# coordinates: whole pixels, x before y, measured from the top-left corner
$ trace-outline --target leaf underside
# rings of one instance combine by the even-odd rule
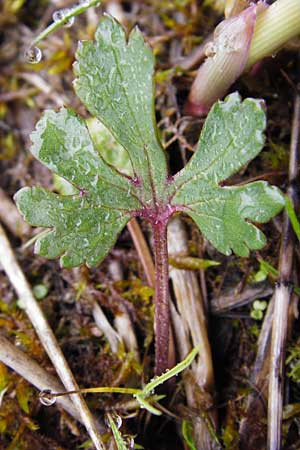
[[[72,184],[77,190],[74,195],[61,195],[49,192],[42,188],[23,188],[16,195],[16,201],[19,209],[27,221],[34,226],[49,228],[49,232],[37,241],[35,249],[40,255],[50,258],[61,256],[61,264],[65,267],[77,266],[84,263],[94,267],[102,260],[113,246],[120,232],[132,216],[140,216],[153,220],[166,220],[174,211],[181,210],[190,215],[208,240],[221,252],[228,255],[232,252],[246,257],[251,249],[258,249],[265,245],[265,236],[252,222],[265,223],[285,206],[283,196],[277,188],[260,181],[241,186],[221,187],[221,183],[248,163],[260,152],[264,144],[265,116],[262,101],[247,98],[243,103],[237,93],[228,96],[224,102],[217,102],[211,110],[203,127],[196,151],[185,168],[176,175],[172,181],[168,180],[166,157],[159,139],[155,119],[153,84],[154,59],[150,48],[145,44],[141,32],[136,28],[132,31],[127,42],[122,26],[110,17],[104,16],[97,30],[95,43],[85,42],[80,45],[77,54],[75,90],[89,111],[104,124],[128,154],[133,172],[133,176],[126,176],[107,163],[95,148],[84,120],[80,118],[71,110],[47,111],[39,122],[31,136],[33,144],[31,150],[34,156],[52,171]]]

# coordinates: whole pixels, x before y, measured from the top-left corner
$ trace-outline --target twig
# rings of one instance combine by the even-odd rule
[[[210,34],[210,35],[206,37],[204,41],[197,47],[194,49],[186,56],[174,59],[171,61],[173,66],[178,66],[183,69],[186,70],[190,70],[194,67],[200,64],[206,58],[205,49],[208,43],[212,42],[213,40],[213,34]]]
[[[108,341],[110,346],[113,353],[117,353],[119,345],[120,345],[120,338],[118,334],[110,324],[108,320],[102,310],[102,309],[99,304],[95,301],[93,307],[93,312],[92,310],[93,317],[97,326],[103,333]]]
[[[16,259],[9,242],[2,227],[0,225],[0,261],[6,273],[23,304],[24,308],[36,331],[42,343],[58,374],[64,385],[66,390],[78,390],[78,386],[60,348],[52,331],[48,324],[40,307],[36,301],[32,293],[29,285]],[[74,396],[73,401],[79,412],[83,422],[97,450],[104,450],[105,448],[97,429],[93,418],[82,396],[78,394]]]
[[[53,88],[39,75],[38,74],[22,72],[18,74],[18,76],[37,88],[42,92],[51,98],[56,103],[58,107],[61,107],[68,104],[69,103],[67,97],[64,95],[53,92]]]
[[[11,368],[39,390],[48,389],[54,392],[60,392],[64,390],[63,386],[55,377],[50,374],[24,352],[17,348],[6,338],[0,335],[0,360],[6,365]],[[57,403],[63,407],[66,411],[78,421],[82,422],[81,416],[69,397],[65,396],[57,398]]]
[[[213,314],[220,315],[235,308],[239,308],[240,307],[248,304],[258,298],[264,298],[270,296],[273,292],[273,288],[269,285],[264,282],[248,286],[240,293],[236,294],[235,292],[226,293],[218,297],[213,298],[210,302],[210,309]]]
[[[170,277],[172,280],[177,305],[171,304],[171,313],[174,326],[179,355],[182,359],[192,347],[200,346],[200,351],[198,360],[194,362],[191,368],[192,383],[190,378],[186,378],[184,383],[189,407],[198,410],[203,411],[207,405],[211,406],[212,400],[211,396],[213,389],[214,379],[211,352],[208,338],[205,313],[197,278],[195,272],[170,268]],[[180,219],[176,217],[170,221],[168,232],[168,244],[170,253],[182,253],[187,251],[187,237],[186,232]],[[194,431],[196,448],[202,450],[216,448],[206,421],[199,416],[194,421]],[[214,422],[215,418],[213,414],[207,414],[209,420]]]
[[[257,344],[257,355],[251,373],[250,382],[255,388],[249,395],[247,399],[246,410],[240,425],[240,450],[247,450],[254,447],[257,450],[265,450],[265,434],[261,428],[260,424],[266,419],[267,411],[268,382],[270,359],[270,347],[272,324],[274,305],[274,295],[269,303],[264,319]],[[257,433],[257,428],[262,431]]]
[[[0,187],[0,219],[5,225],[9,230],[12,233],[17,237],[21,237],[29,234],[31,228],[23,219],[15,205],[4,191]]]
[[[155,269],[152,257],[145,239],[140,227],[136,219],[133,217],[127,225],[127,227],[130,233],[136,249],[139,257],[141,261],[145,274],[149,286],[154,287],[155,285]]]
[[[35,94],[36,94],[36,89],[34,88],[25,88],[23,89],[19,89],[18,91],[14,91],[4,92],[0,94],[0,102],[2,103],[14,101],[17,99],[23,99],[29,97],[29,98]]]
[[[129,313],[124,305],[120,305],[119,311],[115,314],[114,325],[117,330],[118,334],[123,341],[125,345],[126,350],[133,353],[135,358],[139,363],[140,359],[137,340],[132,321]],[[113,260],[109,265],[109,271],[113,281],[119,281],[123,279],[122,267],[118,260]]]
[[[282,432],[282,420],[284,368],[286,340],[287,336],[288,313],[291,296],[291,287],[290,283],[293,260],[294,246],[294,234],[287,214],[285,212],[279,261],[279,279],[275,291],[275,301],[272,330],[270,370],[268,413],[268,441],[267,446],[268,450],[280,450],[281,446]],[[298,206],[296,188],[296,184],[298,168],[298,156],[300,133],[300,97],[297,95],[295,99],[290,151],[289,176],[289,180],[288,195],[295,210]]]
[[[112,0],[106,4],[106,12],[115,18],[122,24],[123,24],[125,20],[125,16],[124,11],[122,7],[122,5],[119,0]]]

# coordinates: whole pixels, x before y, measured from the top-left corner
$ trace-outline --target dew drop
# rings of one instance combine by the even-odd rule
[[[40,402],[45,406],[49,406],[53,405],[56,401],[56,397],[52,392],[50,389],[45,389],[40,392],[39,397]]]
[[[75,18],[76,17],[72,17],[68,19],[64,26],[64,27],[68,28],[72,26],[74,24]]]
[[[30,47],[26,50],[24,55],[26,62],[30,63],[31,64],[36,64],[40,62],[42,58],[42,52],[39,47],[33,46],[31,47]]]
[[[208,42],[205,47],[204,50],[205,56],[208,57],[214,57],[216,55],[217,51],[217,49],[213,42]]]
[[[70,11],[69,9],[60,9],[62,10],[55,11],[52,16],[54,22],[56,22],[56,23],[61,21],[65,22],[64,25],[65,28],[71,27],[74,23],[75,18],[73,17],[70,18],[66,20],[65,17]]]
[[[118,430],[119,429],[120,429],[122,425],[122,419],[118,414],[114,413],[113,414],[112,412],[111,417],[115,424]],[[109,428],[110,428],[110,426],[108,418],[106,416],[105,421],[106,423]]]
[[[52,16],[54,22],[57,22],[64,19],[64,14],[63,10],[57,10],[59,11],[55,11]]]
[[[117,429],[120,429],[122,425],[122,419],[119,415],[115,414],[113,415],[113,419],[116,425]]]

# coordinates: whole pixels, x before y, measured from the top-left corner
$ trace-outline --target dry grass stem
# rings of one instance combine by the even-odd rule
[[[9,367],[20,375],[39,390],[48,389],[54,392],[60,392],[64,391],[64,388],[58,380],[44,369],[35,361],[22,351],[12,344],[9,340],[2,336],[0,336],[0,360]],[[77,409],[69,397],[65,396],[57,398],[57,403],[62,407],[73,417],[82,423],[82,419]]]
[[[41,309],[33,295],[30,287],[17,261],[3,228],[0,225],[0,261],[10,281],[18,295],[31,322],[37,333],[63,384],[67,391],[78,390],[78,386],[69,367],[52,331]],[[72,399],[81,416],[82,420],[97,450],[103,450],[104,446],[97,430],[96,425],[90,411],[87,406],[82,396],[80,394],[74,395]]]
[[[180,358],[185,357],[187,352],[196,346],[200,346],[201,350],[197,362],[194,362],[191,368],[190,377],[187,377],[184,382],[187,398],[188,406],[203,413],[203,405],[207,405],[211,406],[212,400],[211,396],[213,391],[214,379],[211,352],[207,331],[207,325],[202,298],[196,274],[192,271],[180,270],[170,267],[170,277],[172,281],[176,302],[176,306],[172,303],[171,314],[174,325],[176,341]],[[180,253],[187,252],[187,235],[181,220],[177,217],[170,221],[168,233],[168,245],[170,255]],[[207,426],[207,422],[200,418],[201,413],[194,420],[194,428],[195,440],[197,448],[205,450],[215,448],[215,444]],[[209,419],[214,423],[214,416],[209,413]]]
[[[272,328],[271,355],[270,366],[268,410],[268,442],[267,446],[268,450],[279,450],[281,447],[282,435],[282,419],[285,357],[285,353],[287,334],[288,314],[292,290],[291,285],[294,249],[294,233],[290,221],[285,211],[279,260],[279,280],[275,290],[273,323]],[[296,183],[298,171],[300,128],[300,97],[297,95],[295,100],[291,139],[290,155],[288,195],[296,211],[298,207],[298,201],[296,189]]]
[[[4,191],[0,187],[0,219],[3,223],[14,236],[20,237],[28,235],[31,229],[31,228],[23,219],[17,209],[15,205]]]

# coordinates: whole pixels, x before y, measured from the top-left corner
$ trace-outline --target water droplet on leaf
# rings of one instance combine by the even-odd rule
[[[26,62],[30,63],[31,64],[36,64],[40,62],[42,58],[42,52],[38,47],[34,46],[32,46],[26,50],[24,55]]]
[[[122,419],[119,415],[115,414],[113,417],[113,419],[115,423],[117,428],[120,429],[122,425]]]
[[[56,401],[56,396],[52,392],[50,389],[44,389],[44,390],[40,392],[39,397],[40,402],[45,406],[49,406],[53,405]]]
[[[119,415],[115,413],[111,413],[111,417],[115,424],[118,430],[119,429],[120,429],[122,425],[122,419]],[[111,428],[110,425],[108,418],[109,417],[105,417],[105,422],[109,428]]]

